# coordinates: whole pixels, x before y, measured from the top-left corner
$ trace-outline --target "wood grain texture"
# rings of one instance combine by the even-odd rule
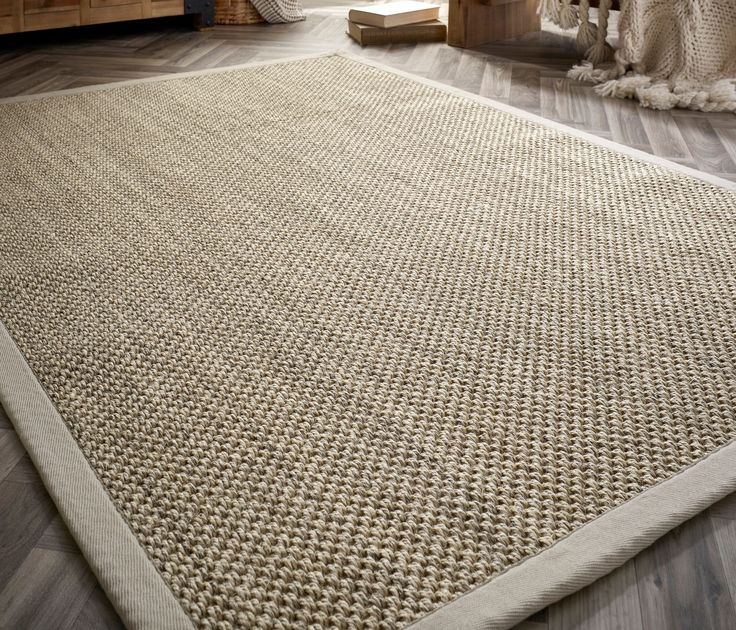
[[[0,429],[7,429],[14,430],[13,425],[7,415],[0,406]]]
[[[586,589],[570,596],[558,604],[550,608],[549,630],[583,630],[589,628],[595,628],[599,630],[646,630],[642,622],[634,561],[628,562],[616,571],[598,580],[594,588]]]
[[[55,509],[41,484],[27,484],[5,481],[0,486],[0,547],[0,594],[6,587],[40,539],[43,533],[55,514]]]
[[[725,498],[711,507],[710,511],[713,517],[727,519],[736,520],[736,493]]]
[[[106,0],[0,0],[0,34],[66,28],[82,25],[107,23],[117,21],[133,20],[170,15],[182,15],[184,11],[183,0]],[[154,12],[154,1],[157,6]]]
[[[39,475],[31,461],[29,456],[24,451],[24,455],[17,463],[6,478],[6,481],[11,482],[24,484],[31,483],[38,485],[42,485]]]
[[[24,456],[25,451],[17,436],[11,427],[0,429],[0,483],[4,480],[15,466],[20,459]]]
[[[23,18],[24,26],[24,30],[28,31],[61,28],[76,26],[81,25],[80,11],[78,7],[69,9],[50,11],[46,12],[26,13]]]
[[[448,36],[447,41],[450,45],[465,48],[475,47],[486,43],[510,38],[540,30],[541,23],[537,10],[537,0],[449,0]]]
[[[644,627],[653,630],[668,630],[675,627],[698,628],[736,628],[736,610],[729,588],[715,530],[708,513],[704,513],[674,530],[655,545],[639,554],[635,561],[639,596]]]
[[[115,611],[111,607],[109,602],[103,590],[97,584],[79,613],[72,626],[74,628],[94,630],[92,629],[109,630],[124,630],[125,627]]]
[[[35,547],[39,548],[63,552],[78,554],[78,548],[74,540],[59,514],[56,514],[48,524],[38,541]]]
[[[76,7],[80,4],[80,0],[24,0],[24,11],[27,13],[42,11],[64,10],[72,7]]]
[[[39,34],[0,37],[0,96],[41,92],[340,49],[507,103],[553,120],[722,176],[736,178],[736,116],[682,111],[663,112],[644,110],[631,101],[601,100],[588,85],[567,81],[564,71],[577,59],[572,37],[547,24],[543,31],[466,50],[435,44],[405,45],[361,49],[344,35],[344,0],[308,0],[309,20],[293,25],[221,27],[200,34],[192,30],[188,20],[180,18]],[[736,494],[666,536],[617,571],[519,625],[516,630],[659,630],[729,630],[736,627]],[[76,546],[47,495],[29,458],[24,453],[4,412],[0,415],[0,628],[43,630],[47,628],[122,629],[121,621],[91,577]],[[154,0],[151,12],[162,11],[171,0]]]
[[[74,627],[75,621],[97,584],[94,576],[81,555],[71,554],[40,548],[33,548],[0,595],[0,628],[53,628],[64,630]]]

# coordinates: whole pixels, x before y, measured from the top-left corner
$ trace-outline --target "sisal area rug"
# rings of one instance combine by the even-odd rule
[[[342,56],[329,56],[1,103],[0,116],[0,397],[65,519],[112,601],[130,628],[504,628],[611,570],[671,528],[736,488],[736,192],[683,171],[437,86]]]

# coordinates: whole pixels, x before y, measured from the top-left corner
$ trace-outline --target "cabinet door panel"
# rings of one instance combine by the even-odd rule
[[[80,0],[24,0],[24,10],[25,14],[52,11],[64,11],[74,9],[78,9],[80,4]]]
[[[89,11],[89,23],[94,24],[119,21],[141,19],[144,17],[142,4],[137,0],[135,4],[113,5],[109,5],[96,7],[93,5]]]
[[[157,17],[175,15],[182,15],[184,11],[184,0],[153,0],[152,5],[152,17]]]
[[[23,31],[41,30],[80,25],[80,12],[78,8],[71,7],[71,10],[58,10],[42,11],[36,10],[35,12],[25,13]]]

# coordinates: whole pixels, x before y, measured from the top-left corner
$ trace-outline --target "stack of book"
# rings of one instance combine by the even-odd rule
[[[414,1],[402,1],[392,3],[371,5],[350,10],[348,17],[348,34],[361,45],[428,42],[445,41],[447,33],[446,25],[438,20],[440,6]]]

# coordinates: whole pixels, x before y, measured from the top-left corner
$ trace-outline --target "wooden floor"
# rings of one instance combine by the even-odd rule
[[[223,27],[200,33],[191,30],[182,18],[0,38],[0,96],[11,96],[340,49],[351,51],[410,72],[481,94],[569,125],[736,181],[736,116],[683,111],[659,112],[641,109],[634,102],[598,99],[589,86],[567,81],[564,71],[576,58],[570,37],[547,26],[545,32],[467,52],[437,44],[411,45],[361,49],[344,36],[345,3],[308,0],[309,20],[296,25]],[[724,630],[736,628],[736,495],[730,497],[672,532],[606,578],[556,604],[519,626],[519,630]],[[123,627],[66,530],[6,416],[0,410],[0,629],[24,630],[103,629]]]

